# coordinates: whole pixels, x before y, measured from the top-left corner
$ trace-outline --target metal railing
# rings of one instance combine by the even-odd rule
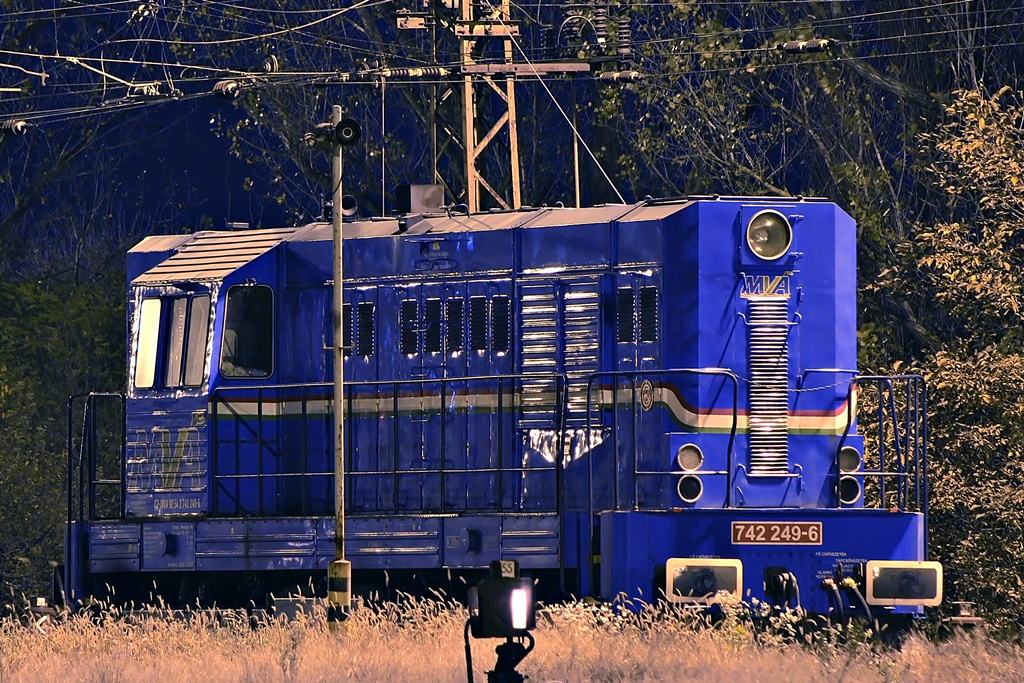
[[[542,421],[558,435],[557,452],[561,454],[566,394],[565,375],[546,375],[506,375],[438,378],[346,383],[346,470],[346,490],[353,491],[360,481],[376,485],[386,480],[391,483],[391,503],[356,509],[351,495],[346,501],[346,514],[356,517],[380,515],[524,512],[523,499],[506,502],[504,494],[509,477],[524,477],[532,473],[552,471],[556,479],[551,504],[529,512],[558,512],[562,505],[563,459],[540,466],[523,464],[520,425]],[[212,510],[217,514],[220,497],[229,494],[234,484],[251,480],[257,486],[256,508],[248,512],[259,517],[275,511],[264,499],[264,481],[297,480],[302,493],[298,514],[322,513],[333,514],[333,506],[320,511],[309,504],[310,482],[313,478],[333,477],[333,451],[332,386],[327,384],[223,387],[211,395],[211,464]],[[473,443],[474,453],[461,468],[449,465],[445,456],[458,414],[467,414],[466,420],[490,420],[497,438],[487,444]],[[358,463],[353,456],[359,419],[390,419],[390,450],[377,456],[375,466]],[[447,489],[454,476],[470,476],[494,478],[496,496],[493,503],[459,506],[448,504]],[[222,431],[228,418],[245,437],[256,455],[257,469],[251,473],[223,473],[221,463],[225,447],[241,448],[237,440],[224,440]],[[283,423],[288,416],[298,420],[297,428],[291,428],[287,435],[298,438],[298,465],[293,472],[266,471],[263,463],[285,457],[297,444],[282,448],[280,424],[274,437],[268,437],[270,416],[264,412],[264,406],[277,403],[273,419]],[[425,477],[438,482],[438,505],[426,509],[402,505],[403,482]],[[534,391],[541,382],[550,386],[540,402],[526,403],[522,389],[527,382]],[[323,445],[312,446],[310,424],[318,420],[323,425]],[[402,454],[415,451],[425,454],[418,467],[402,465]],[[330,464],[330,468],[310,471],[310,462]],[[487,451],[494,457],[482,458]]]
[[[892,507],[898,510],[920,511],[925,515],[924,526],[927,534],[927,390],[923,377],[916,375],[882,376],[860,375],[854,377],[847,394],[847,422],[835,454],[835,471],[839,472],[839,455],[856,420],[854,394],[858,392],[861,403],[865,401],[864,388],[871,387],[875,391],[868,399],[875,401],[873,430],[878,452],[870,456],[877,459],[877,466],[869,467],[866,447],[864,467],[852,473],[877,483],[878,506]],[[837,479],[836,497],[839,496]]]
[[[92,392],[70,396],[67,405],[67,449],[66,470],[67,522],[122,518],[125,513],[125,487],[126,399],[124,393],[108,392]],[[117,415],[106,416],[107,424],[101,425],[100,409],[105,404],[112,404]],[[81,430],[76,440],[76,407],[82,403]],[[115,444],[104,449],[101,441],[105,434],[108,441],[119,430]],[[120,470],[118,479],[108,476],[112,469]],[[107,493],[111,500],[102,500],[101,492]],[[118,502],[111,506],[113,498]]]
[[[637,454],[640,450],[637,443],[637,419],[642,399],[636,385],[649,377],[663,377],[675,375],[712,376],[725,378],[732,386],[732,414],[726,453],[726,470],[700,473],[724,475],[726,479],[726,507],[730,507],[732,472],[734,468],[734,448],[738,427],[739,380],[735,374],[725,369],[713,368],[696,369],[690,368],[659,370],[604,372],[592,374],[587,386],[587,426],[588,434],[593,429],[595,407],[594,398],[595,385],[600,382],[610,385],[610,389],[603,385],[597,387],[598,391],[610,390],[612,449],[614,463],[613,510],[623,509],[620,497],[620,469],[617,465],[620,453],[626,452],[631,460],[628,468],[632,475],[632,500],[628,503],[635,509],[640,498],[640,480],[644,477],[667,477],[679,474],[666,469],[644,470],[638,467]],[[620,428],[620,413],[619,406],[624,402],[629,408],[630,427],[628,431],[629,441],[624,447],[619,442],[619,436],[624,430]],[[589,513],[592,518],[594,514],[594,488],[593,457],[589,461],[588,484]],[[626,401],[620,402],[619,392],[628,394]],[[673,387],[671,383],[661,382],[662,387]],[[623,379],[628,386],[623,388],[620,383]]]
[[[54,597],[67,604],[70,592],[81,586],[88,557],[84,524],[99,519],[120,519],[125,517],[125,489],[126,397],[123,393],[92,392],[70,396],[67,405],[66,502],[67,521],[64,543],[64,567],[59,587],[55,585]],[[81,406],[81,431],[76,435],[76,411]],[[101,406],[111,405],[114,414],[101,415]],[[119,472],[118,479],[109,475],[113,469]]]
[[[231,486],[220,485],[226,483],[254,482],[257,499],[256,508],[248,512],[254,516],[264,516],[267,512],[264,498],[267,482],[292,481],[299,483],[300,494],[298,514],[303,515],[332,513],[329,501],[321,511],[310,504],[311,483],[315,478],[333,477],[333,468],[310,472],[310,419],[321,420],[326,443],[330,444],[332,418],[329,410],[310,411],[312,403],[327,404],[330,400],[330,384],[291,384],[283,385],[235,387],[215,390],[210,397],[211,422],[210,427],[210,513],[215,516],[221,508],[221,496],[231,497]],[[287,404],[299,404],[298,461],[294,471],[264,471],[265,461],[281,462],[283,454],[279,438],[268,436],[266,423],[279,420],[277,413],[270,415],[264,413],[264,405],[281,405],[283,395]],[[253,461],[256,467],[255,473],[225,473],[220,470],[228,448],[234,449],[236,458],[244,457]],[[223,438],[224,419],[230,419],[236,430],[235,438]],[[242,501],[235,497],[231,502],[244,509]],[[255,405],[255,413],[243,409]],[[250,438],[252,445],[251,451],[245,448]],[[326,462],[333,464],[333,454]]]

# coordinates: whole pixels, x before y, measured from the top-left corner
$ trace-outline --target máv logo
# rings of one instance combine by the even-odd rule
[[[744,298],[767,297],[777,297],[790,298],[790,272],[775,276],[763,275],[752,275],[742,274],[743,281],[740,296]]]

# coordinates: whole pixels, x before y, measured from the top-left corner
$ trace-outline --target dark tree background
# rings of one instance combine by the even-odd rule
[[[947,567],[947,599],[977,600],[994,623],[1011,627],[1021,595],[1024,414],[1022,410],[1021,291],[1023,228],[1024,107],[1019,68],[1024,42],[1024,22],[1013,0],[899,2],[671,2],[538,3],[516,6],[512,15],[524,31],[515,61],[585,59],[604,72],[634,69],[646,75],[639,83],[611,83],[593,78],[521,78],[517,86],[525,204],[574,203],[572,119],[581,131],[580,191],[585,203],[691,193],[815,195],[831,198],[853,214],[860,224],[860,359],[866,371],[914,370],[927,375],[931,393],[932,555]],[[0,0],[0,122],[26,121],[27,131],[8,122],[0,143],[0,573],[6,595],[40,591],[61,554],[66,396],[87,390],[121,390],[124,382],[124,250],[144,235],[219,227],[229,220],[267,226],[315,218],[330,192],[327,157],[302,143],[303,134],[338,102],[363,125],[364,139],[346,162],[346,190],[358,197],[365,215],[393,211],[393,188],[401,182],[444,182],[450,203],[464,199],[458,84],[439,76],[412,79],[391,70],[455,64],[458,45],[444,28],[454,15],[442,2],[302,0],[282,9],[275,0],[85,2]],[[787,40],[830,38],[832,50],[787,54],[776,47]],[[431,29],[398,30],[397,12],[428,8]],[[214,95],[216,83],[234,82],[234,98]]]

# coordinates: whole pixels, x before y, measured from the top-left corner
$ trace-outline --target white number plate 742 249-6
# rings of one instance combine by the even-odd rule
[[[822,545],[822,522],[769,522],[733,521],[731,527],[732,544],[737,545]]]

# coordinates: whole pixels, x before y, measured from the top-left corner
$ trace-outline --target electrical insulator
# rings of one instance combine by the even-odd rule
[[[27,131],[29,126],[27,122],[19,119],[20,120],[7,120],[0,123],[0,130],[4,135],[11,136],[17,136],[24,135]]]
[[[632,43],[631,28],[629,18],[620,16],[616,18],[616,33],[617,53],[621,56],[627,56],[632,54]]]
[[[601,73],[598,77],[600,81],[609,82],[631,83],[640,81],[644,79],[644,74],[633,70],[625,71],[607,72]]]
[[[556,51],[556,37],[550,25],[542,25],[540,28],[540,41],[542,52],[542,60],[546,61],[555,59],[557,54]]]
[[[604,47],[607,43],[608,34],[607,13],[603,8],[596,8],[593,23],[595,33],[596,41],[599,46]]]
[[[213,93],[226,99],[232,99],[237,98],[240,93],[240,87],[237,81],[231,80],[224,80],[216,83],[213,88]]]
[[[385,78],[439,78],[447,76],[449,72],[445,67],[437,66],[429,66],[427,67],[401,68],[385,68],[380,71],[380,75]]]
[[[828,50],[832,48],[834,41],[827,39],[814,39],[812,40],[794,40],[779,44],[777,48],[786,53],[803,53],[820,52]]]
[[[578,50],[581,42],[581,33],[578,26],[574,23],[567,23],[563,25],[561,33],[564,38],[565,43],[569,48],[571,54]]]
[[[129,88],[128,96],[136,98],[154,98],[160,96],[160,87],[158,83],[144,83],[146,84],[131,85]]]

